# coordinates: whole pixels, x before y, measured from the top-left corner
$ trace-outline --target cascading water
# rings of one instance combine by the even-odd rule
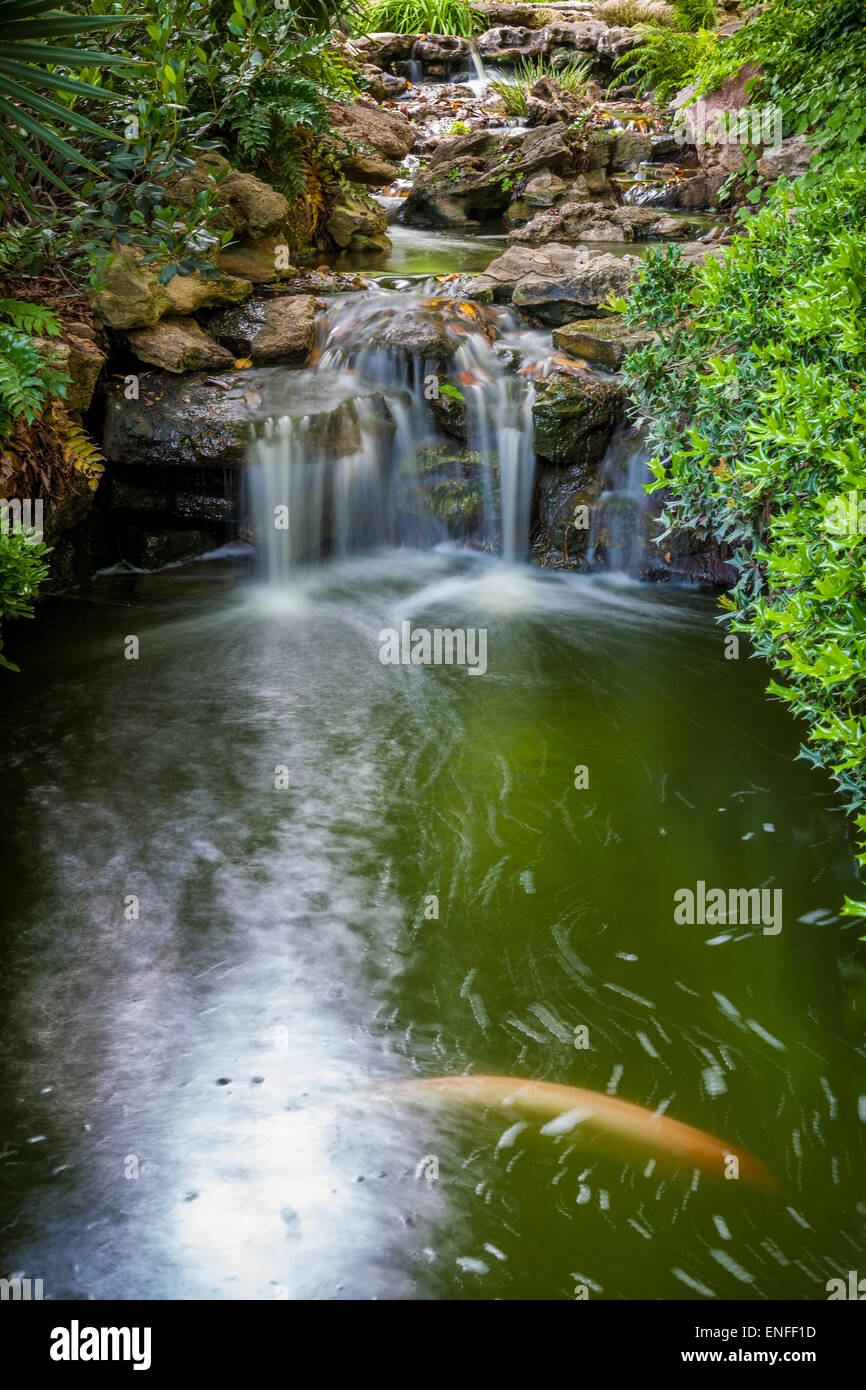
[[[428,546],[449,538],[493,550],[498,542],[505,562],[515,563],[527,554],[534,468],[531,382],[514,374],[513,342],[520,330],[510,314],[442,296],[442,286],[433,282],[430,295],[375,291],[335,303],[319,319],[315,378],[326,399],[319,413],[283,411],[264,421],[251,446],[250,499],[265,581],[283,587],[298,563],[395,542]]]
[[[480,97],[488,88],[490,79],[479,53],[475,44],[471,42],[469,52],[470,68],[474,75],[467,84],[476,97]]]
[[[649,465],[652,452],[641,431],[624,427],[612,438],[599,472],[601,490],[592,511],[592,523],[587,553],[591,565],[614,571],[635,573],[647,567],[652,558],[652,549],[648,544],[648,521],[651,515],[649,500],[645,489],[652,476]]]
[[[257,522],[262,574],[268,584],[284,588],[293,569],[302,561],[320,558],[326,550],[339,556],[391,539],[393,472],[388,438],[382,438],[381,422],[368,400],[361,398],[344,406],[341,424],[349,438],[344,452],[335,457],[317,426],[320,417],[284,415],[266,420],[255,445],[250,477],[252,511]]]

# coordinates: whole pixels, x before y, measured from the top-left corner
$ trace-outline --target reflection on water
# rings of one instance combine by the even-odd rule
[[[361,271],[376,277],[420,277],[432,275],[482,271],[508,247],[505,235],[471,236],[465,234],[423,230],[392,223],[388,228],[388,235],[392,243],[391,251],[382,253],[343,253],[332,261],[334,268]]]
[[[823,1298],[825,1281],[855,1267],[862,1250],[863,1080],[854,1015],[839,966],[853,954],[855,930],[832,918],[842,891],[854,886],[847,830],[823,779],[792,759],[799,731],[763,694],[759,664],[725,659],[711,599],[614,581],[532,574],[481,557],[402,550],[300,574],[284,601],[258,596],[238,558],[97,583],[91,598],[55,600],[33,633],[16,634],[23,674],[6,684],[2,1000],[8,1054],[2,1086],[3,1269],[42,1278],[54,1297],[571,1298],[580,1283],[596,1298]],[[366,1089],[381,1081],[469,1070],[551,1079],[618,1095],[720,1135],[760,1157],[781,1179],[778,1196],[657,1171],[643,1153],[615,1163],[563,1134],[544,1137],[497,1114],[427,1118]],[[488,628],[488,672],[379,664],[379,631],[403,622]],[[702,879],[709,885],[782,888],[784,931],[674,925],[673,893]],[[139,661],[122,656],[128,634],[140,638]],[[588,767],[589,787],[574,788],[576,765]]]

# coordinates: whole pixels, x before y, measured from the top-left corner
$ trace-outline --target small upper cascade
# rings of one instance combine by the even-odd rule
[[[430,545],[448,539],[500,551],[506,562],[516,563],[527,556],[534,467],[531,381],[513,372],[513,339],[521,336],[518,324],[508,313],[442,294],[370,292],[335,302],[319,317],[315,372],[320,392],[333,391],[333,401],[314,414],[288,410],[265,419],[251,445],[249,500],[261,554],[261,573],[268,583],[283,587],[298,564],[386,544]]]

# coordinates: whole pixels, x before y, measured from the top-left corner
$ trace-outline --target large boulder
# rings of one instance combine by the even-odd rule
[[[803,135],[795,135],[782,140],[778,145],[766,149],[757,164],[758,171],[762,178],[770,183],[783,176],[789,179],[799,177],[808,170],[814,151],[809,139]]]
[[[385,209],[371,197],[347,188],[339,194],[326,223],[326,230],[337,247],[342,250],[355,252],[360,251],[387,252],[392,245],[387,233],[387,215]]]
[[[413,149],[417,134],[416,130],[402,114],[396,111],[380,109],[374,102],[362,99],[352,104],[332,103],[329,108],[331,131],[350,144],[363,146],[379,155],[381,159],[389,163],[398,163]]]
[[[410,58],[414,43],[419,36],[414,34],[398,34],[387,32],[376,32],[351,40],[351,49],[369,62],[383,68],[396,61],[404,61]]]
[[[159,284],[158,267],[142,264],[143,250],[133,247],[121,247],[116,249],[97,289],[91,293],[91,305],[104,323],[111,328],[126,330],[153,327],[165,314],[190,315],[201,309],[238,304],[251,294],[251,284],[237,277],[222,274],[206,279],[200,271],[186,277],[176,273],[167,284]]]
[[[235,363],[231,353],[217,343],[193,318],[167,316],[152,327],[131,331],[128,335],[129,343],[137,357],[142,361],[173,373],[181,373],[213,369],[231,368]]]
[[[486,220],[503,215],[513,200],[515,186],[541,171],[558,175],[571,167],[574,157],[564,124],[560,122],[547,126],[517,130],[503,138],[500,134],[482,131],[444,141],[433,153],[425,177],[417,179],[404,205],[401,217],[406,224],[426,227],[473,227]]]
[[[630,255],[592,254],[586,248],[555,243],[539,249],[513,245],[481,274],[468,282],[467,295],[482,302],[509,302],[528,315],[544,323],[560,325],[581,317],[591,317],[605,314],[602,307],[611,294],[625,295],[638,273],[641,261]]]
[[[470,49],[470,41],[465,38],[440,34],[433,34],[418,38],[413,46],[411,57],[426,69],[432,67],[441,68],[444,75],[448,75],[453,66],[461,67],[465,65]]]
[[[521,26],[510,26],[502,25],[494,28],[481,35],[476,42],[479,54],[484,58],[491,61],[512,63],[521,59],[549,52],[550,48],[550,36],[547,29],[534,30]]]
[[[255,366],[277,361],[296,362],[306,361],[312,349],[315,337],[316,300],[312,295],[285,295],[269,300],[255,299],[233,310],[225,311],[214,316],[209,325],[211,332],[237,358],[250,358]]]
[[[572,21],[564,19],[552,21],[548,26],[552,43],[558,46],[574,48],[580,52],[589,53],[597,52],[601,38],[606,32],[608,26],[596,19],[588,19]]]
[[[170,191],[173,202],[180,207],[192,207],[202,190],[212,190],[219,213],[215,224],[230,228],[238,238],[256,241],[284,227],[290,210],[287,198],[254,175],[234,170],[225,158],[215,152],[208,152],[197,160],[194,167],[171,182]]]
[[[760,117],[755,131],[747,113],[756,106],[752,89],[761,73],[761,67],[747,62],[715,91],[697,98],[694,84],[677,93],[672,103],[678,114],[680,139],[695,146],[706,187],[704,206],[713,200],[724,183],[740,170],[748,154],[762,148]],[[745,122],[747,128],[740,130],[739,122]]]
[[[579,467],[590,469],[602,459],[614,429],[623,417],[625,400],[623,390],[614,383],[597,380],[590,375],[576,376],[570,373],[555,371],[535,383],[535,397],[532,409],[534,424],[534,446],[539,457],[558,467]]]
[[[611,60],[616,59],[642,45],[646,41],[640,32],[624,26],[615,26],[606,29],[599,37],[597,44],[597,50],[600,55]]]

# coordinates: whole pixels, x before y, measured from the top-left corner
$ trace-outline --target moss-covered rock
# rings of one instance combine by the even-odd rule
[[[622,417],[624,410],[624,392],[619,386],[587,376],[576,377],[567,373],[556,372],[536,382],[533,410],[536,453],[557,466],[591,468],[601,460],[615,427]]]
[[[326,223],[326,230],[338,248],[348,251],[388,251],[392,245],[387,233],[387,216],[384,208],[369,196],[355,190],[343,191],[334,206]]]
[[[91,302],[95,311],[107,326],[124,331],[151,328],[167,313],[181,316],[193,314],[202,309],[240,303],[251,294],[251,283],[239,278],[222,274],[206,280],[200,272],[188,276],[174,275],[167,284],[159,284],[158,267],[142,264],[143,251],[134,247],[120,247],[115,250],[112,260],[104,273],[100,287],[91,294]]]
[[[642,333],[630,333],[623,327],[620,315],[612,315],[606,319],[601,318],[577,320],[553,331],[554,346],[578,359],[614,370],[619,369],[625,356],[634,349],[650,341],[651,335]]]
[[[128,336],[131,347],[140,360],[173,373],[181,373],[211,369],[233,368],[234,360],[232,354],[201,328],[194,318],[167,316],[151,328],[131,331]]]

